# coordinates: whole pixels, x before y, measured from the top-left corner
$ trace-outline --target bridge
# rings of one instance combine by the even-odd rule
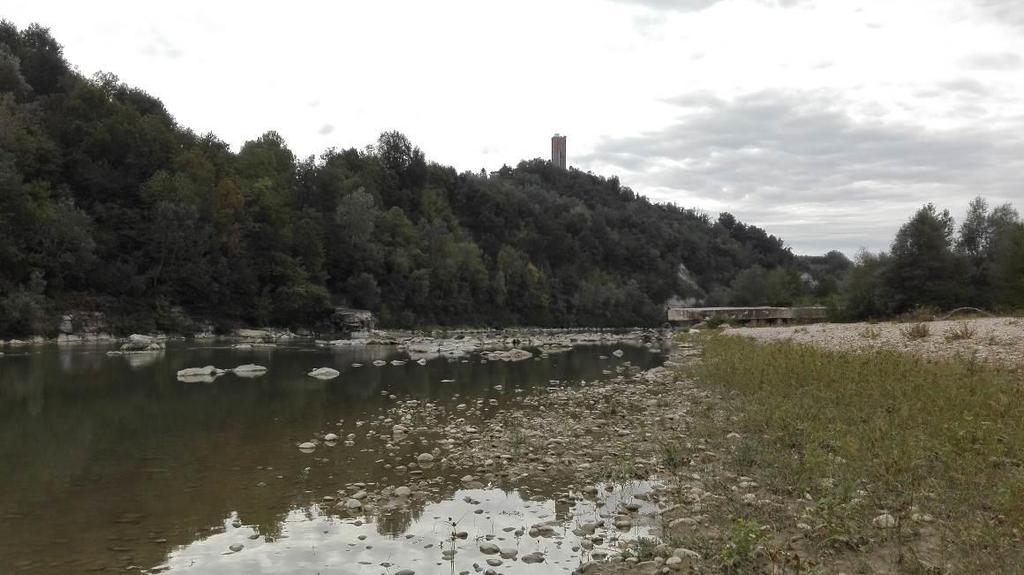
[[[704,322],[716,322],[753,325],[780,325],[792,323],[812,323],[826,320],[827,315],[826,308],[819,306],[795,307],[769,307],[703,307],[699,308],[669,307],[667,311],[668,322],[680,325],[692,325]]]

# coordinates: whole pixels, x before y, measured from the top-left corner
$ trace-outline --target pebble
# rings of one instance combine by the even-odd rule
[[[872,520],[872,524],[877,528],[884,529],[888,529],[896,527],[896,519],[891,514],[887,513],[883,513]]]

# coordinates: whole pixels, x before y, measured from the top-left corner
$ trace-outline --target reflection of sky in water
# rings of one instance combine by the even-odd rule
[[[383,563],[389,564],[388,570],[414,569],[417,574],[475,572],[474,563],[486,570],[486,559],[500,556],[481,554],[478,543],[490,534],[497,546],[518,548],[518,557],[537,551],[544,553],[545,562],[531,565],[515,559],[505,559],[497,570],[503,573],[542,573],[571,570],[590,559],[592,551],[578,549],[579,538],[571,532],[579,525],[600,520],[602,513],[608,526],[620,504],[635,501],[642,505],[631,530],[599,529],[597,534],[606,533],[606,541],[594,549],[615,552],[618,537],[633,539],[653,534],[655,504],[635,499],[634,495],[648,492],[652,486],[647,481],[618,486],[611,494],[601,489],[595,501],[579,501],[575,507],[556,505],[554,500],[532,501],[519,493],[493,489],[458,490],[449,500],[427,504],[403,533],[380,535],[381,526],[372,518],[340,518],[319,507],[291,510],[282,523],[279,537],[268,541],[245,523],[245,517],[228,517],[224,523],[225,531],[194,542],[171,552],[166,563],[153,570],[165,572],[262,574],[277,573],[310,573],[365,574],[386,572]],[[513,530],[556,519],[560,525],[553,537],[516,536]],[[469,532],[468,539],[455,541],[457,551],[453,563],[442,559],[442,550],[451,547],[449,517],[457,521],[457,530]],[[245,545],[240,552],[232,552],[231,545]]]

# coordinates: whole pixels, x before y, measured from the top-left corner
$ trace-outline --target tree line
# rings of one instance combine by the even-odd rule
[[[663,321],[666,300],[755,302],[759,283],[773,287],[776,301],[808,287],[831,268],[798,258],[777,238],[724,214],[716,219],[697,211],[651,202],[611,179],[533,159],[489,173],[463,172],[431,161],[401,133],[387,132],[365,149],[328,149],[316,157],[298,158],[278,133],[268,132],[234,150],[212,134],[197,134],[178,124],[158,99],[103,72],[88,79],[72,69],[49,30],[36,25],[22,29],[0,22],[0,335],[54,333],[62,310],[103,310],[118,331],[187,330],[195,317],[224,328],[244,324],[317,327],[336,305],[375,310],[384,326],[485,325],[599,326],[656,325]]]
[[[795,256],[780,239],[724,213],[715,218],[699,211],[649,201],[618,181],[535,159],[489,172],[462,172],[431,161],[401,133],[387,132],[365,149],[329,149],[316,156],[298,158],[279,134],[270,131],[234,150],[212,134],[198,134],[178,124],[158,99],[105,73],[85,78],[66,62],[60,45],[45,28],[0,22],[0,337],[55,333],[62,311],[104,311],[115,331],[189,331],[198,319],[224,329],[248,324],[320,328],[337,305],[371,309],[385,326],[465,325],[638,326],[662,324],[667,301],[695,305],[759,305],[830,304],[836,318],[887,317],[920,306],[1024,307],[1024,241],[1019,216],[1010,206],[988,207],[978,199],[957,231],[949,214],[927,205],[900,230],[890,253],[859,255],[856,264],[837,251],[820,256]]]
[[[968,306],[999,312],[1014,312],[1024,309],[1024,226],[1018,213],[1010,203],[990,207],[984,198],[978,197],[971,201],[963,221],[957,226],[948,209],[940,210],[932,204],[923,205],[899,230],[888,252],[862,252],[843,283],[842,290],[833,300],[837,317],[848,319],[885,318],[907,313],[919,308],[946,310]]]

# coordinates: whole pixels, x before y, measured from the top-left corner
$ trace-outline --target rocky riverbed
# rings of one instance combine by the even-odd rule
[[[458,404],[453,410],[434,404],[392,397],[395,405],[372,421],[361,422],[359,434],[326,433],[299,447],[316,457],[341,442],[350,447],[377,441],[386,480],[376,484],[350,483],[328,498],[336,513],[353,521],[372,516],[383,523],[462,492],[497,487],[524,493],[553,491],[555,504],[571,510],[589,506],[595,511],[585,518],[509,525],[507,531],[482,537],[451,524],[449,552],[438,550],[440,560],[451,560],[456,568],[476,562],[477,571],[503,573],[490,558],[509,564],[558,560],[561,569],[569,562],[578,573],[618,573],[721,572],[723,552],[734,543],[733,522],[757,511],[781,517],[782,523],[758,533],[757,563],[769,561],[761,545],[771,542],[780,561],[806,556],[800,545],[800,515],[815,503],[798,499],[788,501],[762,491],[755,479],[734,472],[732,462],[738,435],[731,432],[729,403],[688,378],[685,370],[700,358],[699,347],[681,341],[663,366],[643,371],[624,361],[609,369],[613,377],[568,388],[555,379],[539,392],[513,395],[510,400]],[[503,555],[503,546],[520,541],[554,541],[564,553],[548,556],[542,551]],[[608,495],[638,483],[646,487],[629,498],[608,499]],[[481,507],[474,512],[490,517],[491,510]],[[469,505],[481,503],[466,495]]]
[[[939,358],[966,357],[1010,367],[1024,366],[1024,319],[1008,317],[959,320],[932,321],[920,324],[890,322],[876,323],[824,324],[801,326],[729,329],[728,333],[752,338],[761,341],[791,341],[796,343],[809,344],[837,351],[865,351],[877,349],[893,350],[928,357]],[[911,331],[915,325],[926,326],[916,331]]]

